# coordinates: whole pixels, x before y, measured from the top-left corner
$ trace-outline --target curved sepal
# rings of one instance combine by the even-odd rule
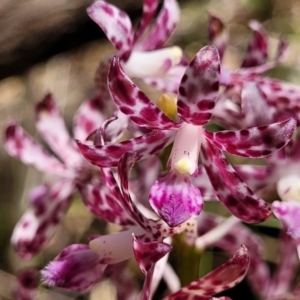
[[[166,300],[174,300],[185,299],[190,300],[203,299],[200,297],[207,297],[207,299],[211,299],[210,297],[215,294],[226,290],[235,286],[242,281],[247,272],[250,260],[247,248],[243,244],[234,254],[232,258],[222,265],[208,274],[201,278],[185,286],[179,291],[163,299]]]
[[[129,56],[133,46],[133,37],[132,26],[131,21],[129,17],[125,12],[120,10],[115,6],[104,1],[98,0],[88,7],[87,12],[91,19],[103,30],[107,37],[114,46],[118,52],[119,56],[123,56],[125,59]]]
[[[200,152],[203,163],[211,183],[214,188],[219,199],[233,215],[246,222],[251,223],[258,223],[263,221],[271,215],[271,210],[267,203],[255,195],[241,178],[230,164],[222,152],[206,139],[203,139],[202,147]]]
[[[97,146],[85,145],[78,141],[77,142],[79,149],[84,157],[90,162],[101,167],[108,167],[117,166],[118,163],[122,155],[127,152],[135,152],[138,156],[140,161],[150,155],[158,153],[162,149],[167,146],[173,141],[174,137],[174,131],[153,131],[148,134],[119,143],[111,145],[101,146]]]
[[[15,227],[11,238],[11,242],[19,255],[25,259],[29,259],[44,247],[50,240],[58,224],[64,216],[70,203],[71,197],[74,191],[74,183],[71,181],[63,180],[50,187],[46,185],[38,187],[31,191],[30,200],[31,206],[23,215]]]
[[[179,89],[179,93],[177,105],[178,107],[178,115],[186,122],[195,125],[204,125],[210,120],[214,106],[218,96],[220,73],[220,60],[217,48],[214,46],[206,46],[200,50],[189,64],[183,77]]]
[[[11,121],[6,128],[5,132],[4,143],[5,148],[8,153],[12,156],[20,160],[27,165],[32,166],[38,170],[54,174],[61,175],[73,175],[72,173],[68,174],[69,173],[65,165],[64,165],[47,151],[39,144],[28,134],[24,131],[22,127],[18,125],[15,121]]]
[[[290,140],[296,128],[297,122],[293,117],[284,121],[271,124],[266,126],[254,127],[237,131],[231,131],[227,130],[213,133],[205,132],[206,137],[217,147],[221,150],[239,156],[256,158],[266,156],[284,147]]]
[[[258,21],[253,20],[249,22],[249,27],[254,31],[254,35],[250,43],[249,43],[247,51],[243,62],[241,66],[243,68],[253,67],[261,65],[265,63],[266,63],[268,55],[268,39],[265,31],[263,27]]]
[[[180,125],[175,123],[170,119],[155,105],[148,98],[132,81],[125,73],[122,69],[118,58],[114,57],[111,64],[108,77],[109,87],[112,97],[120,110],[134,122],[140,126],[150,129],[177,129]]]
[[[179,20],[180,16],[180,8],[176,0],[164,0],[162,8],[148,36],[144,42],[140,43],[139,48],[147,51],[151,50],[156,49],[162,46],[171,35],[173,32]]]

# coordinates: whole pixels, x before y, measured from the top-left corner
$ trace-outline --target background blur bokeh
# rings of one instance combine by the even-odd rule
[[[69,128],[71,128],[72,118],[80,103],[92,96],[95,91],[94,82],[94,74],[100,61],[108,54],[113,53],[113,47],[108,43],[100,29],[86,16],[85,9],[91,2],[87,0],[55,0],[51,1],[17,0],[11,1],[6,0],[0,2],[0,127],[1,133],[9,119],[14,118],[24,126],[27,131],[38,138],[34,125],[33,104],[41,99],[48,92],[54,93]],[[190,58],[203,46],[207,43],[208,12],[220,17],[228,25],[230,33],[230,46],[227,50],[224,61],[226,66],[231,69],[237,68],[241,61],[243,53],[251,36],[251,31],[247,26],[249,20],[256,19],[262,23],[269,34],[272,47],[270,55],[274,55],[279,36],[284,36],[288,41],[290,46],[285,61],[269,75],[300,84],[300,1],[290,0],[214,0],[210,1],[198,0],[181,0],[180,4],[182,11],[181,20],[175,33],[169,43],[180,45]],[[26,208],[28,191],[43,181],[43,175],[8,156],[1,145],[0,150],[0,299],[11,299],[10,292],[13,276],[20,268],[30,265],[41,267],[64,247],[71,242],[86,241],[86,233],[103,231],[104,225],[99,221],[95,221],[78,200],[74,202],[59,231],[45,251],[29,262],[20,260],[10,246],[10,237],[14,226]],[[267,243],[266,259],[272,264],[276,257],[276,228],[264,230],[261,225],[259,229]],[[135,24],[141,12],[142,0],[128,1],[110,1],[128,11]],[[92,291],[89,299],[113,299],[113,289],[108,282],[103,282]],[[201,259],[206,263],[201,263],[201,274],[207,273],[213,264],[217,265],[226,258],[221,255],[213,257],[208,251]],[[73,299],[76,295],[51,294],[45,292],[40,296],[49,299]],[[251,294],[245,294],[241,299],[254,299]],[[243,286],[236,289],[236,294],[248,287]],[[259,227],[252,226],[255,231]]]

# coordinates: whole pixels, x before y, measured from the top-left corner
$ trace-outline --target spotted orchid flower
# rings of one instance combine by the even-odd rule
[[[277,53],[273,60],[267,62],[268,56],[268,37],[262,25],[256,21],[251,21],[249,25],[253,31],[254,35],[247,49],[245,57],[240,68],[234,71],[230,71],[222,65],[221,70],[221,83],[226,86],[226,90],[217,103],[214,113],[214,120],[221,121],[222,125],[229,126],[235,125],[241,120],[237,113],[241,105],[241,96],[243,88],[250,82],[254,82],[265,96],[267,101],[268,106],[274,107],[279,115],[285,117],[292,116],[296,118],[299,125],[300,115],[300,109],[299,105],[300,94],[300,90],[299,86],[272,78],[262,76],[262,74],[276,66],[284,58],[287,48],[287,44],[283,39],[279,43]],[[210,21],[209,31],[210,41],[218,47],[223,53],[226,48],[228,39],[223,39],[226,34],[226,26],[220,19],[214,16]],[[219,30],[213,30],[210,28],[219,28]]]
[[[121,262],[135,256],[143,272],[147,275],[143,292],[148,297],[154,292],[157,285],[163,275],[162,271],[156,270],[156,262],[171,250],[171,246],[166,241],[172,236],[179,233],[184,232],[189,236],[193,230],[193,223],[189,222],[182,224],[175,228],[170,228],[162,219],[152,220],[152,213],[143,208],[149,218],[142,211],[132,200],[129,190],[129,186],[128,173],[137,158],[133,155],[129,154],[125,154],[119,162],[118,169],[120,176],[120,187],[109,168],[101,168],[103,177],[106,184],[101,187],[89,185],[82,185],[80,189],[84,202],[89,209],[98,217],[105,220],[122,226],[123,230],[117,233],[107,235],[93,236],[90,241],[89,245],[79,244],[69,246],[51,262],[42,272],[45,284],[64,288],[76,291],[85,291],[90,289],[103,275],[107,266]],[[147,248],[147,256],[144,258],[142,252]],[[161,268],[163,269],[168,262],[165,260]],[[156,281],[152,284],[152,277],[156,277]],[[78,284],[79,279],[81,283]]]
[[[104,32],[115,48],[120,59],[121,63],[127,74],[131,77],[139,78],[161,90],[169,92],[176,92],[181,77],[184,71],[184,63],[181,63],[182,59],[182,51],[178,46],[168,47],[162,47],[163,45],[171,35],[175,28],[180,16],[180,9],[176,0],[164,0],[163,5],[156,19],[154,18],[159,2],[158,0],[143,0],[143,14],[139,25],[134,32],[129,16],[125,12],[120,10],[115,6],[104,1],[96,0],[87,10],[88,14],[91,18]],[[101,63],[96,74],[96,82],[100,91],[106,90],[106,80],[110,57]]]
[[[215,190],[218,197],[232,213],[247,222],[260,222],[269,216],[271,212],[267,204],[255,195],[240,178],[224,156],[223,151],[233,154],[248,157],[262,157],[282,147],[287,143],[295,129],[295,120],[291,119],[261,127],[255,127],[240,131],[225,131],[214,133],[207,131],[204,127],[211,117],[217,99],[219,86],[219,58],[217,50],[214,46],[208,46],[201,49],[188,66],[180,84],[177,103],[170,95],[160,97],[156,106],[147,97],[131,80],[124,72],[117,57],[113,59],[109,73],[109,86],[113,99],[123,113],[128,115],[130,119],[141,127],[153,130],[146,135],[117,144],[105,146],[89,146],[78,142],[79,148],[86,159],[97,166],[113,166],[117,164],[121,155],[126,152],[137,152],[139,159],[143,159],[152,154],[156,153],[175,139],[169,161],[170,172],[163,178],[156,181],[150,190],[150,202],[155,212],[171,226],[175,226],[199,214],[203,206],[203,201],[200,192],[191,182],[191,178],[197,174],[199,153],[211,183]]]
[[[37,170],[58,176],[61,179],[53,183],[46,183],[32,190],[29,196],[30,203],[30,207],[24,214],[16,226],[12,235],[12,243],[21,257],[28,259],[38,252],[49,240],[53,234],[57,225],[65,213],[69,205],[73,194],[76,192],[78,183],[86,183],[93,179],[96,173],[96,169],[90,166],[83,158],[77,148],[77,146],[70,136],[57,107],[53,96],[49,94],[41,101],[36,106],[36,128],[40,134],[57,156],[52,155],[28,134],[15,121],[11,121],[6,129],[5,136],[5,148],[10,155],[20,160],[24,163],[37,169]],[[82,104],[74,118],[74,136],[81,140],[85,140],[92,131],[99,127],[104,120],[104,116],[101,111],[101,103],[98,98],[94,98]]]

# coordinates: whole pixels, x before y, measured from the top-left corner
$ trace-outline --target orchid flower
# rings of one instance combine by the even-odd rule
[[[11,121],[6,129],[5,136],[5,148],[10,155],[17,158],[26,164],[32,166],[40,171],[59,176],[61,179],[53,184],[46,183],[32,190],[29,196],[30,202],[30,207],[24,214],[16,226],[12,236],[12,243],[21,257],[28,259],[38,252],[49,240],[53,234],[55,229],[68,207],[73,194],[76,192],[78,183],[86,183],[95,180],[96,169],[89,165],[83,158],[78,150],[76,145],[69,134],[57,107],[53,96],[49,94],[40,102],[36,106],[36,128],[40,134],[57,156],[51,154],[22,129],[15,121]],[[100,126],[104,119],[101,109],[101,104],[97,98],[94,98],[81,105],[74,119],[74,136],[81,140],[85,140],[90,133]]]
[[[97,0],[86,10],[90,17],[104,32],[115,48],[120,59],[122,65],[129,76],[139,78],[159,89],[168,92],[176,92],[182,75],[185,69],[182,63],[182,50],[177,46],[161,48],[171,35],[175,28],[180,16],[180,9],[176,0],[164,0],[162,8],[155,20],[154,18],[159,2],[158,0],[143,0],[143,14],[138,27],[134,32],[129,16],[125,12],[120,10],[113,5],[101,0]],[[96,74],[96,83],[100,91],[104,91],[107,89],[106,84],[107,71],[109,66],[110,59],[106,59],[100,65]]]
[[[203,200],[199,191],[191,182],[191,178],[197,174],[198,158],[200,154],[204,167],[220,201],[235,215],[246,222],[261,222],[271,214],[270,210],[267,204],[255,195],[240,178],[224,156],[223,151],[233,154],[248,157],[262,157],[282,147],[287,143],[295,129],[296,123],[294,119],[290,119],[263,127],[255,127],[240,131],[225,131],[214,133],[207,131],[204,127],[211,117],[217,99],[219,86],[219,58],[217,50],[214,46],[207,46],[200,50],[188,66],[179,87],[178,101],[170,96],[163,95],[158,101],[158,106],[152,103],[147,97],[131,80],[122,69],[118,58],[113,58],[109,74],[109,89],[114,100],[124,114],[128,115],[130,119],[141,127],[153,130],[143,136],[112,145],[104,146],[89,146],[78,142],[79,148],[86,159],[97,166],[115,166],[118,162],[121,155],[126,152],[136,152],[141,160],[157,152],[175,140],[169,160],[170,172],[163,178],[156,181],[150,190],[150,203],[157,214],[171,226],[176,226],[199,214],[203,206]]]
[[[236,114],[236,110],[239,110],[241,95],[244,86],[250,82],[254,82],[266,97],[268,106],[274,107],[278,115],[282,115],[286,118],[290,116],[296,117],[298,124],[300,119],[300,109],[299,105],[300,94],[300,90],[299,86],[272,78],[263,77],[262,74],[273,68],[284,58],[287,48],[287,44],[284,40],[280,40],[275,58],[271,61],[267,61],[268,57],[268,37],[262,25],[256,21],[252,21],[248,24],[254,32],[253,38],[249,44],[245,57],[240,68],[234,71],[230,71],[222,65],[221,70],[221,83],[225,85],[226,89],[224,93],[217,103],[214,113],[214,118],[226,126],[234,124],[239,120]],[[209,30],[210,41],[214,44],[224,53],[226,48],[228,39],[223,36],[227,36],[225,24],[218,18],[214,16],[210,20]],[[217,27],[220,30],[212,30]]]
[[[137,158],[130,154],[124,154],[118,165],[118,172],[120,176],[120,188],[113,174],[109,168],[101,168],[103,177],[106,184],[100,188],[89,184],[80,186],[80,191],[85,204],[96,216],[107,221],[123,226],[124,230],[114,234],[98,236],[93,236],[90,241],[89,245],[79,244],[69,246],[59,255],[44,269],[42,273],[44,281],[47,285],[60,287],[72,290],[81,291],[89,290],[102,276],[106,267],[109,265],[121,262],[135,256],[146,277],[143,293],[147,299],[154,292],[154,288],[151,284],[153,276],[155,276],[155,263],[171,250],[171,246],[163,240],[179,233],[184,232],[189,236],[193,230],[193,223],[187,222],[175,228],[170,228],[162,219],[154,220],[145,216],[135,204],[132,200],[129,191],[129,186],[128,173]],[[147,248],[147,256],[143,257],[142,252]],[[147,263],[143,260],[146,259]]]

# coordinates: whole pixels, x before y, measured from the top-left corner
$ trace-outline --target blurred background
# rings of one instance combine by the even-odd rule
[[[33,121],[33,105],[49,92],[54,93],[69,129],[74,113],[82,101],[86,100],[95,93],[94,75],[100,61],[114,50],[99,27],[90,20],[85,12],[86,8],[92,1],[88,0],[1,0],[0,5],[0,126],[1,133],[9,120],[13,118],[23,125],[26,130],[42,142],[37,135]],[[272,47],[270,56],[274,55],[279,36],[284,36],[290,45],[287,57],[282,64],[268,75],[300,84],[300,39],[300,1],[290,0],[213,0],[209,1],[195,0],[179,0],[182,11],[180,23],[168,44],[179,44],[191,59],[199,49],[208,43],[208,12],[220,17],[228,26],[230,34],[230,46],[226,52],[224,63],[231,70],[239,66],[252,33],[247,26],[250,19],[257,19],[262,23],[269,34]],[[10,246],[10,237],[14,226],[26,208],[28,191],[43,181],[43,175],[8,156],[3,147],[0,145],[0,299],[11,299],[11,284],[17,271],[26,266],[42,267],[67,244],[86,240],[86,233],[102,231],[104,225],[99,221],[95,221],[78,199],[74,202],[58,233],[44,252],[28,262],[20,260]],[[76,295],[59,293],[55,294],[46,291],[39,297],[49,299],[114,299],[113,287],[105,281],[95,288],[89,296],[81,297]],[[266,258],[272,265],[276,257],[276,236],[278,232],[277,228],[265,229],[261,225],[259,229],[267,244]],[[135,25],[141,13],[142,0],[115,0],[110,2],[127,11]],[[199,273],[204,274],[213,266],[225,260],[225,256],[213,257],[209,252],[206,259],[208,262]],[[236,295],[243,295],[242,299],[255,299],[251,293],[244,294],[247,288],[245,283],[230,292],[233,299],[238,299]]]

